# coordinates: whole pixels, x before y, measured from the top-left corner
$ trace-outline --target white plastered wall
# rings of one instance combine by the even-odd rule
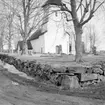
[[[31,41],[32,47],[33,47],[33,51],[37,53],[44,53],[45,51],[45,46],[44,35],[40,35],[42,36],[39,36],[39,38]]]
[[[47,24],[47,29],[48,31],[45,35],[45,53],[49,53],[48,52],[52,53],[56,53],[56,46],[58,45],[62,45],[62,53],[70,54],[69,53],[69,45],[68,47],[69,40],[69,36],[68,35],[64,35],[64,30],[62,22],[61,15],[58,11],[56,16],[56,13],[53,13],[53,14],[49,16],[49,20]],[[56,9],[54,8],[50,8],[50,10],[52,9]]]

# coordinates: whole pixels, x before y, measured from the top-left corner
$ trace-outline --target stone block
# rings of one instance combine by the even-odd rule
[[[102,68],[102,66],[100,65],[95,65],[92,67],[97,68]]]
[[[92,73],[93,72],[92,68],[87,68],[85,72],[86,73]]]
[[[85,73],[86,69],[85,67],[73,67],[73,68],[75,71],[75,73]]]
[[[93,68],[93,72],[96,73],[103,74],[103,70],[99,68]]]
[[[65,88],[69,88],[67,89],[74,88],[79,88],[80,87],[77,76],[69,76],[65,75],[63,78],[61,85],[62,86]]]
[[[105,71],[105,67],[104,66],[103,71]]]
[[[81,81],[85,81],[94,80],[98,78],[98,75],[96,74],[84,73],[86,74],[81,74]]]
[[[101,75],[98,75],[98,79],[105,82],[105,76]]]
[[[103,74],[105,77],[105,71],[104,69]]]

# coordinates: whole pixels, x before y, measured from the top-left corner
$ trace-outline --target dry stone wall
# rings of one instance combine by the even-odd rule
[[[7,54],[0,54],[0,58],[4,65],[6,64],[4,63],[7,63],[14,66],[16,69],[27,74],[28,75],[33,77],[38,80],[49,81],[49,82],[55,84],[53,85],[59,86],[66,89],[75,88],[79,88],[84,86],[84,84],[89,85],[89,84],[93,84],[97,83],[101,81],[105,81],[105,62],[102,62],[102,61],[97,64],[95,64],[91,67],[87,68],[89,67],[82,68],[84,67],[74,68],[76,67],[72,68],[67,68],[62,72],[59,70],[55,70],[57,69],[50,66],[51,65],[37,63],[37,61],[23,61],[14,57],[6,55]],[[78,68],[81,71],[83,72],[78,72]]]

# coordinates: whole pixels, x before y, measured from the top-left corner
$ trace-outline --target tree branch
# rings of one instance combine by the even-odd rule
[[[96,12],[98,10],[101,5],[103,5],[104,2],[105,4],[105,1],[104,1],[93,11]]]
[[[80,20],[80,23],[82,23],[85,17],[89,10],[89,5],[91,5],[91,0],[90,0],[88,4],[87,1],[87,0],[86,1],[86,7],[84,8],[84,12]]]
[[[68,8],[66,5],[67,4],[63,4],[62,2],[61,11],[66,11],[70,13],[71,15],[72,13]]]
[[[95,9],[96,5],[96,0],[94,0],[93,7],[90,11],[90,13],[87,19],[85,20],[80,22],[80,23],[82,26],[88,22],[94,15],[93,15],[97,10],[105,1],[101,2],[99,6]]]
[[[78,25],[79,22],[76,9],[76,0],[71,0],[71,12],[72,10],[71,14],[73,21],[74,24],[77,25]]]
[[[83,0],[81,0],[78,7],[77,7],[76,11],[78,11],[82,4]]]
[[[73,19],[69,19],[67,13],[66,12],[62,12],[63,15],[64,13],[67,23],[69,21],[73,21]]]

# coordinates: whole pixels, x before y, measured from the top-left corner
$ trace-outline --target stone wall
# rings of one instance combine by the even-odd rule
[[[97,83],[101,81],[105,81],[105,62],[100,62],[97,64],[95,64],[91,67],[90,68],[86,67],[81,69],[82,71],[82,69],[85,71],[81,72],[77,72],[79,68],[78,67],[73,69],[74,68],[65,68],[65,70],[61,72],[61,71],[56,68],[54,68],[47,64],[41,64],[36,62],[38,61],[23,61],[19,59],[15,58],[11,56],[9,56],[5,54],[0,54],[0,58],[4,65],[6,64],[4,63],[7,63],[14,66],[16,69],[27,74],[28,75],[35,78],[36,79],[44,81],[49,81],[50,83],[60,87],[68,89],[73,88],[79,88],[84,86],[84,84],[93,84]]]

